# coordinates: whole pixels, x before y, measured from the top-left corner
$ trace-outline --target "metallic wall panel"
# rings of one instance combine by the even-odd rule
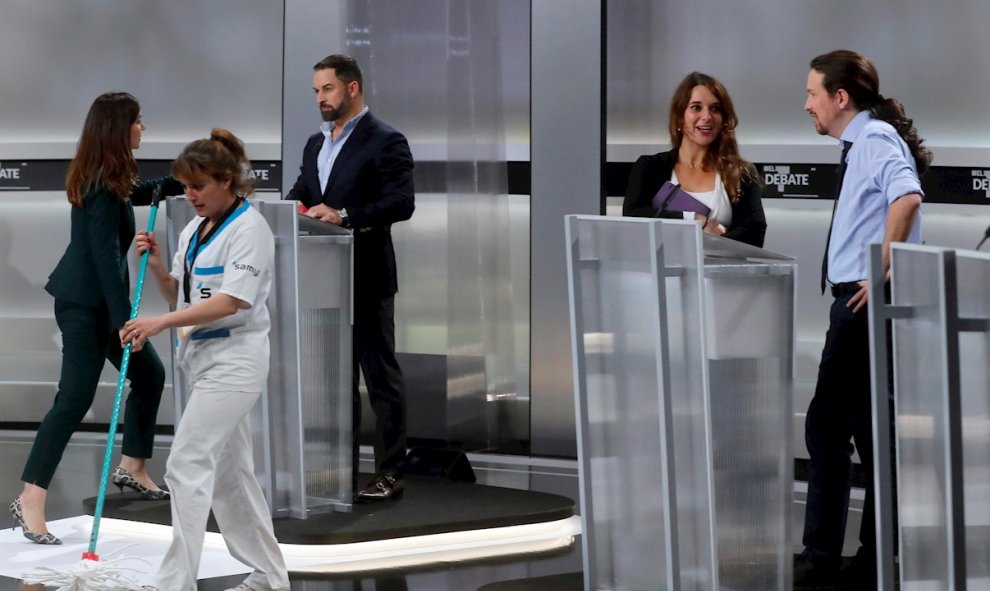
[[[88,108],[96,95],[116,89],[133,93],[141,103],[147,130],[139,156],[173,158],[185,143],[208,134],[212,126],[228,127],[246,142],[253,157],[276,158],[278,153],[261,155],[252,145],[276,146],[280,139],[282,3],[268,0],[179,0],[167,3],[120,0],[39,3],[28,0],[4,0],[0,25],[0,67],[6,81],[0,88],[0,157],[23,158],[71,158]],[[24,149],[41,144],[44,152],[28,154]]]
[[[574,456],[576,452],[567,296],[566,265],[563,216],[567,214],[600,214],[602,150],[601,111],[602,20],[604,3],[592,0],[532,0],[531,94],[532,162],[531,248],[531,452],[538,455]]]
[[[50,407],[57,389],[61,362],[61,334],[54,318],[54,299],[43,289],[49,274],[55,267],[67,246],[70,233],[70,207],[63,193],[24,193],[11,191],[0,193],[0,417],[9,422],[39,422]],[[101,377],[97,396],[84,422],[109,423],[118,372],[107,362]],[[148,282],[142,300],[141,315],[161,314],[169,309],[152,282]],[[159,424],[172,425],[171,380],[166,379],[166,387],[159,413]],[[151,339],[168,371],[170,367],[169,340],[166,334]],[[136,225],[141,229],[147,227],[149,208],[135,208]],[[138,262],[132,251],[129,257],[131,279],[136,278]],[[164,215],[159,215],[157,224],[159,229],[165,229]]]
[[[693,69],[716,76],[727,86],[740,117],[739,138],[745,156],[748,144],[762,147],[788,162],[797,147],[831,146],[835,140],[816,136],[802,107],[809,60],[819,54],[845,46],[873,58],[881,75],[881,93],[901,99],[931,145],[964,147],[980,151],[984,162],[990,155],[990,140],[984,130],[990,127],[990,116],[977,98],[985,93],[986,85],[981,76],[959,76],[956,64],[967,63],[976,71],[990,71],[990,42],[982,24],[990,20],[990,5],[980,0],[964,0],[953,4],[951,10],[924,0],[847,5],[840,9],[830,1],[784,2],[777,0],[746,0],[727,4],[718,0],[637,0],[608,3],[608,144],[655,146],[669,142],[666,118],[670,97],[678,82]],[[947,109],[944,88],[953,88],[956,95]],[[904,38],[919,39],[916,43],[901,43]],[[892,22],[892,10],[900,16]]]
[[[476,448],[499,448],[528,440],[528,416],[518,408],[528,404],[528,360],[516,351],[522,333],[528,346],[528,257],[513,257],[528,238],[528,212],[514,205],[506,190],[507,137],[526,136],[527,86],[516,81],[527,79],[528,38],[528,0],[482,3],[459,0],[433,0],[409,5],[378,1],[319,2],[290,0],[286,5],[285,126],[285,191],[296,178],[303,142],[320,124],[311,89],[312,64],[333,52],[353,54],[363,68],[365,101],[377,116],[406,135],[416,162],[441,161],[446,165],[419,168],[417,182],[444,188],[444,192],[418,193],[414,218],[392,226],[400,284],[396,302],[396,340],[399,353],[444,355],[446,363],[430,366],[446,368],[446,407],[442,413],[444,438]],[[410,390],[410,404],[416,404],[417,391]],[[324,31],[327,13],[331,15],[329,32]]]

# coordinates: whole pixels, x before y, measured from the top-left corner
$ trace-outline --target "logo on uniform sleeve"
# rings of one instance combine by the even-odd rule
[[[971,171],[972,177],[972,187],[974,191],[984,191],[986,198],[990,199],[990,170],[974,169]]]
[[[250,265],[246,264],[241,264],[233,260],[232,266],[235,270],[242,271],[246,271],[250,273],[255,277],[256,277],[260,274],[260,270]]]

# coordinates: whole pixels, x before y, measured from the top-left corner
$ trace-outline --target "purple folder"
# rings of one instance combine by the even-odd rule
[[[696,199],[688,193],[680,189],[680,185],[667,181],[659,190],[654,197],[651,205],[661,211],[693,212],[705,216],[710,215],[711,209]]]

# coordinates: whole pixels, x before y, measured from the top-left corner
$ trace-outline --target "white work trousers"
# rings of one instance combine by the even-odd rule
[[[253,471],[253,456],[249,412],[260,397],[260,392],[234,392],[197,389],[195,385],[176,431],[167,464],[165,480],[172,494],[171,505],[173,538],[154,584],[160,591],[195,591],[208,517],[211,508],[229,551],[233,557],[254,570],[243,582],[257,591],[282,591],[290,588],[286,567],[274,534],[269,509]]]

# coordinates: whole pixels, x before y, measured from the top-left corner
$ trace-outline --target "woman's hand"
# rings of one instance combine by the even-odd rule
[[[707,233],[718,236],[723,236],[727,231],[724,225],[706,216],[695,213],[695,220],[702,223],[702,230]]]
[[[132,351],[136,352],[142,349],[147,339],[156,335],[166,328],[160,317],[152,317],[150,318],[139,318],[130,320],[120,329],[119,333],[122,346],[126,345],[128,342],[132,344]]]
[[[154,232],[149,234],[146,230],[140,230],[135,237],[135,246],[138,257],[142,256],[144,252],[149,251],[149,265],[153,265],[162,268],[164,267],[161,257],[161,250],[155,238]]]

